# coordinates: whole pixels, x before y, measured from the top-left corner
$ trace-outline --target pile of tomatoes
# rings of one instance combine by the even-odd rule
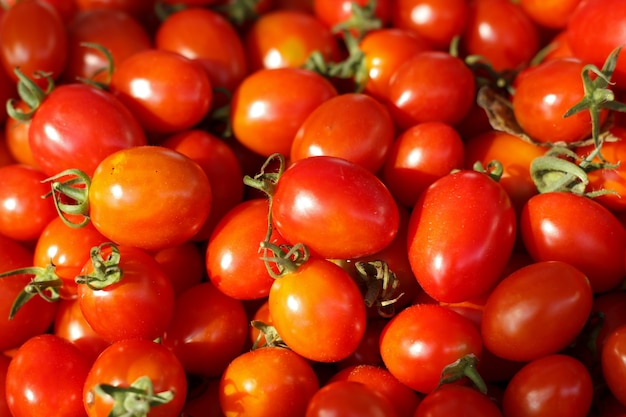
[[[1,0],[0,19],[0,102],[0,187],[0,417],[236,417],[349,417],[525,416],[626,417],[626,165],[626,54],[626,0]]]

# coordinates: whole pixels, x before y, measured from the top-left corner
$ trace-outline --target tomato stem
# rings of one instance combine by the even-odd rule
[[[24,274],[33,276],[32,280],[26,285],[13,302],[9,315],[9,320],[13,319],[16,313],[31,299],[36,295],[38,295],[45,300],[49,302],[54,302],[60,299],[60,293],[59,289],[63,286],[63,281],[57,275],[55,271],[55,265],[51,264],[46,267],[31,267],[21,268],[0,274],[0,279],[11,276]]]
[[[495,181],[499,182],[502,176],[504,171],[503,166],[501,162],[496,160],[491,160],[485,167],[480,161],[476,161],[473,166],[473,168],[475,171],[483,173],[487,175]]]
[[[75,278],[76,284],[84,284],[93,290],[101,290],[120,281],[123,276],[123,271],[119,265],[121,257],[118,247],[114,244],[110,242],[106,242],[92,248],[90,252],[90,257],[93,267],[93,272],[86,275],[80,275]]]
[[[332,27],[332,32],[336,34],[349,32],[350,33],[355,33],[358,40],[362,39],[365,34],[370,31],[382,28],[383,23],[375,14],[377,2],[376,0],[369,0],[366,4],[362,6],[357,2],[351,2],[351,13],[348,19]]]
[[[107,90],[111,80],[111,77],[115,69],[113,57],[109,49],[100,44],[91,42],[83,42],[79,44],[81,46],[95,49],[102,53],[105,57],[107,62],[106,66],[95,71],[92,76],[88,79],[81,77],[78,78],[78,80],[86,84],[91,85],[99,89],[103,90]],[[107,75],[105,81],[101,82],[96,81],[92,78],[106,71]]]
[[[259,0],[233,0],[224,2],[215,6],[214,10],[227,18],[227,20],[237,27],[242,27],[247,22],[255,20],[258,16],[257,8],[258,6]]]
[[[259,334],[250,350],[254,350],[263,347],[282,347],[286,348],[287,346],[282,339],[278,333],[274,326],[268,324],[258,320],[252,320],[250,323],[252,327],[256,328],[259,332]],[[261,343],[261,338],[264,337],[265,341],[262,345]]]
[[[268,273],[274,278],[279,278],[287,274],[295,272],[303,263],[307,261],[310,255],[307,247],[300,243],[292,246],[286,245],[279,246],[266,240],[260,243],[260,249],[263,253],[261,258],[264,262]],[[279,271],[275,272],[275,267]]]
[[[381,260],[376,260],[367,262],[361,261],[355,263],[355,268],[357,272],[359,281],[365,289],[364,300],[366,307],[370,308],[376,306],[378,314],[382,317],[387,318],[392,317],[395,313],[394,305],[403,295],[403,293],[397,294],[399,282],[396,277],[395,273],[391,271],[387,263]]]
[[[109,414],[109,417],[147,417],[151,409],[157,406],[168,403],[174,398],[174,392],[170,390],[158,393],[154,393],[154,389],[152,381],[146,376],[142,376],[135,381],[128,387],[122,387],[106,384],[99,384],[94,387],[94,392],[103,397],[111,397],[115,400],[113,408]]]
[[[76,169],[68,169],[41,182],[50,182],[52,191],[41,197],[46,198],[52,196],[55,208],[64,223],[70,227],[76,228],[83,227],[89,222],[89,192],[91,181],[88,175],[81,171]],[[69,219],[67,215],[77,216],[82,220],[77,223]],[[69,198],[71,202],[62,201],[63,196]]]
[[[34,115],[36,111],[43,102],[47,96],[54,88],[54,82],[50,73],[38,71],[33,74],[37,77],[45,78],[47,83],[47,87],[45,91],[36,83],[22,72],[16,67],[14,72],[18,78],[17,88],[19,96],[25,104],[29,107],[30,111],[22,111],[15,107],[16,99],[9,99],[6,104],[6,110],[8,115],[15,120],[23,122],[29,121]]]
[[[480,375],[477,369],[478,359],[476,355],[472,354],[467,354],[443,368],[439,386],[449,383],[452,383],[466,377],[477,387],[479,391],[486,395],[487,391],[487,387],[483,379]]]

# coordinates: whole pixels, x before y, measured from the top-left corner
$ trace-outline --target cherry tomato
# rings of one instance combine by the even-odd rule
[[[601,351],[601,362],[602,374],[607,385],[610,391],[621,404],[626,405],[626,391],[622,383],[623,379],[626,374],[626,364],[624,360],[626,345],[626,326],[622,325],[616,329],[607,337],[604,345]]]
[[[480,359],[482,348],[481,337],[475,325],[467,318],[445,307],[435,304],[416,304],[406,308],[395,315],[383,330],[380,341],[380,351],[386,368],[400,381],[411,388],[421,393],[428,393],[432,391],[438,386],[444,367],[468,355],[473,355]]]
[[[502,417],[502,413],[496,403],[486,395],[471,387],[462,385],[452,384],[444,384],[423,398],[413,417],[443,417],[455,415],[462,415],[468,417]]]
[[[366,94],[352,93],[345,93],[329,99],[312,111],[302,124],[294,137],[291,148],[290,157],[291,163],[310,156],[326,155],[339,157],[355,162],[375,173],[382,167],[395,136],[393,121],[386,107],[377,100]],[[359,114],[358,118],[349,117],[350,114]]]
[[[6,392],[6,376],[8,368],[11,358],[4,354],[0,354],[0,417],[12,417],[7,403]]]
[[[505,389],[502,404],[503,414],[508,417],[535,416],[552,416],[560,414],[575,417],[587,416],[591,406],[594,388],[590,374],[583,364],[571,356],[556,354],[541,357],[526,364],[509,382]]]
[[[494,354],[509,360],[528,361],[550,354],[557,353],[571,343],[582,330],[590,315],[593,296],[589,281],[583,273],[576,268],[566,263],[557,261],[535,263],[517,270],[502,280],[491,292],[484,307],[481,328],[484,345]]]
[[[151,12],[153,12],[156,0],[75,0],[79,10],[110,9],[108,10],[122,11],[129,14],[137,19],[147,19]]]
[[[200,247],[194,242],[189,241],[175,246],[162,249],[152,253],[152,255],[168,275],[174,289],[176,295],[180,294],[187,289],[203,281],[205,277],[205,271],[203,255]]]
[[[101,384],[110,385],[121,388],[127,388],[141,378],[148,378],[151,383],[153,392],[156,395],[168,392],[172,394],[171,401],[151,407],[148,414],[152,417],[171,417],[178,416],[183,408],[187,392],[187,384],[185,372],[177,357],[168,349],[161,345],[152,341],[143,339],[127,339],[113,343],[99,355],[89,371],[82,390],[82,398],[85,410],[90,417],[105,417],[109,415],[114,403],[113,398],[109,395],[102,395],[94,388]],[[145,404],[139,403],[139,407],[143,406],[145,411]],[[139,387],[145,390],[145,386]]]
[[[351,20],[357,20],[355,23],[356,27],[349,27],[354,37],[358,37],[367,33],[370,29],[365,23],[358,22],[358,15],[355,17],[354,7],[367,8],[370,4],[369,0],[360,0],[356,1],[344,0],[340,1],[330,0],[312,0],[313,14],[318,17],[326,26],[333,30],[339,26],[349,24]],[[373,7],[370,18],[377,21],[380,27],[387,27],[390,21],[391,17],[392,0],[378,0],[372,3]],[[365,25],[363,28],[359,24]]]
[[[17,97],[17,92],[16,85],[13,79],[6,70],[2,66],[2,71],[0,71],[0,102],[5,103],[10,99]],[[7,116],[6,107],[1,109],[0,110],[0,124],[5,122],[8,118]],[[0,12],[0,21],[2,17],[2,12]],[[0,37],[1,40],[1,34]]]
[[[388,246],[397,234],[399,222],[399,213],[397,205],[387,188],[374,174],[356,163],[332,156],[308,157],[292,164],[280,177],[273,196],[272,213],[273,222],[279,233],[291,244],[303,243],[313,252],[327,258],[348,259],[366,256],[377,252]]]
[[[370,415],[384,417],[396,417],[397,415],[392,403],[382,394],[371,387],[360,382],[348,380],[341,380],[327,384],[315,393],[306,410],[306,417],[321,417],[329,415],[352,417]]]
[[[33,156],[29,141],[29,136],[30,120],[21,121],[8,116],[4,126],[5,141],[9,151],[15,162],[31,166],[40,170],[40,168]],[[19,111],[26,112],[32,110],[22,99],[16,100],[13,107]]]
[[[316,375],[310,363],[291,350],[278,347],[266,347],[246,352],[240,355],[231,362],[221,376],[219,391],[219,401],[223,412],[226,417],[233,417],[243,415],[258,417],[291,417],[304,414],[310,400],[319,388],[319,383]],[[273,371],[267,373],[268,368]]]
[[[349,368],[353,366],[364,365],[371,365],[380,367],[383,363],[379,347],[379,340],[383,329],[389,320],[385,318],[373,318],[369,317],[366,323],[366,329],[359,345],[353,353],[346,358],[336,363],[339,369]]]
[[[548,192],[531,197],[520,214],[520,230],[525,247],[535,261],[546,261],[550,260],[566,262],[580,270],[588,278],[595,293],[607,291],[619,285],[625,275],[625,235],[624,228],[614,214],[599,203],[587,197],[566,192]],[[583,215],[585,220],[581,221]]]
[[[596,343],[597,352],[600,352],[607,339],[613,332],[626,323],[626,292],[619,288],[618,289],[601,294],[594,297],[592,308],[592,314],[601,314],[601,326],[595,339]]]
[[[67,340],[47,333],[33,337],[20,346],[11,361],[7,370],[6,385],[7,403],[13,417],[40,417],[52,415],[62,417],[77,417],[86,415],[82,402],[82,388],[89,371],[89,362],[78,348]],[[42,360],[42,355],[45,351],[45,360]]]
[[[526,14],[527,14],[538,24],[545,27],[557,29],[562,29],[566,27],[569,20],[574,11],[582,1],[580,0],[562,0],[549,2],[538,0],[521,0],[519,4]]]

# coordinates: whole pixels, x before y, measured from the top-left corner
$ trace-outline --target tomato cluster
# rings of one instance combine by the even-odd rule
[[[553,416],[626,417],[626,171],[626,56],[626,0],[0,0],[0,125],[0,417],[324,417]]]

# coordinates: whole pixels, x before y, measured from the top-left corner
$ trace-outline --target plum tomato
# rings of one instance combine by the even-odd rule
[[[626,325],[622,325],[609,334],[600,352],[601,356],[601,365],[603,378],[610,391],[621,404],[626,405],[626,391],[622,382],[626,374],[626,364],[624,360],[626,348]]]
[[[397,417],[397,414],[390,400],[382,394],[366,384],[360,382],[349,380],[339,380],[327,384],[320,388],[311,399],[307,407],[305,417],[322,417],[330,415],[343,416],[364,416]]]
[[[462,415],[466,417],[502,417],[503,415],[495,401],[491,398],[472,387],[455,384],[444,384],[424,397],[417,409],[413,417],[444,417],[456,415]]]

